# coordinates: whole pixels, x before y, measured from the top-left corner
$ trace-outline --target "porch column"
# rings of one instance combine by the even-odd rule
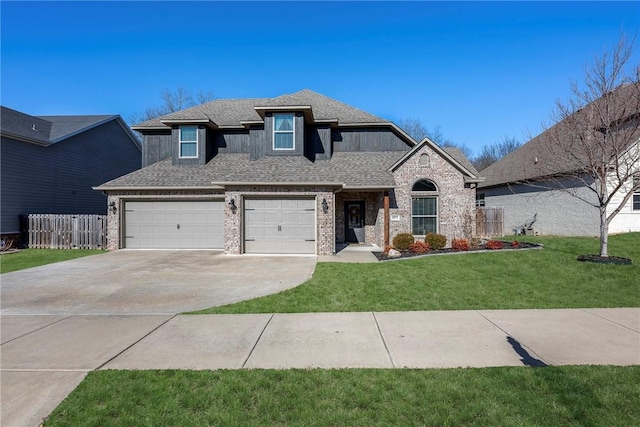
[[[384,248],[388,247],[390,242],[389,241],[389,195],[388,191],[384,191],[384,196]]]

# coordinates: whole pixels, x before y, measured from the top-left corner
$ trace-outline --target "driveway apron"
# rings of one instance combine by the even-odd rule
[[[312,275],[317,259],[313,256],[288,257],[278,256],[226,256],[218,251],[134,251],[122,250],[4,274],[1,275],[0,358],[0,426],[37,426],[86,376],[87,372],[101,368],[165,324],[178,313],[222,305],[275,293],[299,285]]]

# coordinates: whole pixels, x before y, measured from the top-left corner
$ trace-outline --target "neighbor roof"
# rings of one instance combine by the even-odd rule
[[[2,106],[0,116],[1,124],[0,128],[2,135],[27,142],[36,143],[40,145],[51,145],[112,120],[118,120],[122,126],[136,144],[139,145],[138,140],[118,115],[84,115],[62,116],[33,116]]]
[[[606,96],[614,97],[613,101],[607,103],[601,98],[576,111],[572,116],[554,125],[500,160],[481,171],[486,180],[478,187],[483,188],[527,181],[538,178],[576,171],[583,167],[587,155],[596,155],[607,158],[614,154],[611,147],[604,153],[598,153],[599,146],[587,143],[590,139],[587,133],[578,136],[574,130],[576,123],[585,128],[598,128],[597,120],[602,121],[605,116],[611,122],[621,123],[630,120],[638,120],[640,113],[640,82],[620,86]],[[614,130],[613,134],[623,135],[631,129],[634,135],[627,135],[619,139],[629,143],[624,147],[614,147],[620,149],[627,149],[640,138],[637,128],[621,126],[619,130]],[[579,147],[572,151],[572,156],[561,155],[572,147]]]
[[[207,120],[219,127],[243,127],[246,122],[262,122],[263,118],[258,112],[271,107],[309,107],[314,121],[336,121],[340,124],[391,124],[388,120],[383,119],[308,89],[304,89],[297,92],[273,98],[225,99],[219,99],[153,119],[134,125],[132,129],[139,130],[165,128],[169,127],[166,123],[192,120],[197,121]]]
[[[395,183],[392,173],[387,168],[405,153],[395,151],[391,152],[335,152],[330,160],[317,160],[313,162],[302,156],[269,156],[256,160],[250,160],[249,153],[220,153],[205,165],[191,165],[187,167],[179,165],[173,165],[171,159],[167,159],[103,184],[95,189],[101,190],[171,188],[207,188],[219,186],[248,184],[255,185],[291,185],[295,184],[326,185],[348,188],[374,189],[393,188]]]

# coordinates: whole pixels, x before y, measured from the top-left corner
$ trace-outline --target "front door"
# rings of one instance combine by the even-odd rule
[[[346,234],[345,241],[355,243],[365,243],[365,205],[364,201],[349,201],[345,203],[345,228]]]

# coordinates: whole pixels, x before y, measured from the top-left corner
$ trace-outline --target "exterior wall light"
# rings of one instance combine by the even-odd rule
[[[229,207],[231,211],[231,212],[235,214],[237,210],[237,207],[235,203],[235,199],[231,199],[229,203]]]
[[[113,201],[109,203],[109,208],[114,214],[117,210],[117,208],[116,203],[117,202]]]
[[[321,205],[324,214],[325,212],[325,215],[328,211],[328,204],[326,198],[323,198]]]

